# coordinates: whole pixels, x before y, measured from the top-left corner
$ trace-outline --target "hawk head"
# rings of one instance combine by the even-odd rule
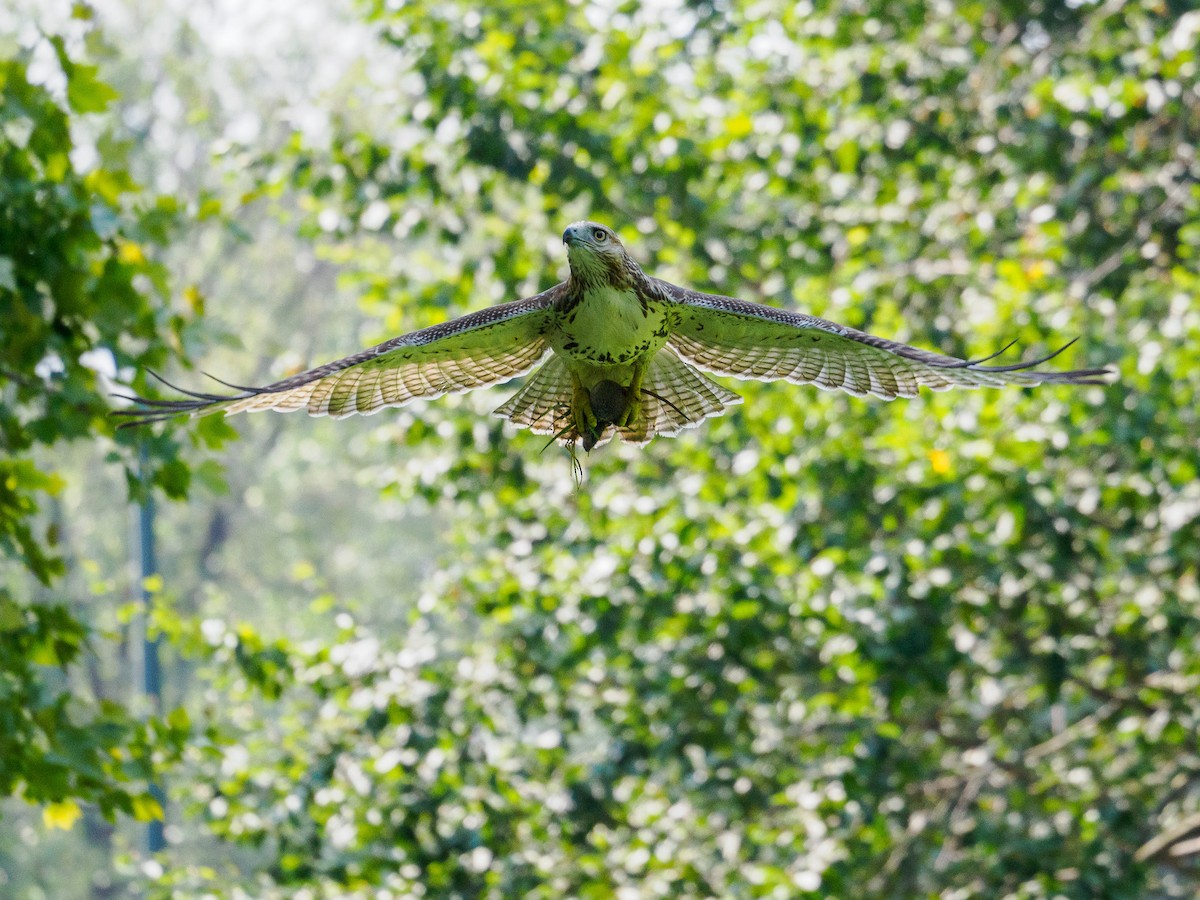
[[[573,278],[587,286],[610,284],[616,286],[626,286],[629,281],[631,267],[636,267],[615,233],[609,227],[590,221],[579,221],[568,226],[563,234],[563,242],[568,246],[568,260]]]

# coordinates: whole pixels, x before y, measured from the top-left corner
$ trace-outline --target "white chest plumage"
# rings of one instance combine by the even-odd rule
[[[661,301],[644,302],[633,288],[623,289],[605,285],[586,291],[579,302],[559,316],[555,333],[548,337],[554,351],[569,361],[584,364],[571,368],[624,367],[643,357],[658,351],[665,343],[668,331],[668,305]]]

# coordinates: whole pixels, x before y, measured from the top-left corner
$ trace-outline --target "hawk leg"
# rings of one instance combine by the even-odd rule
[[[576,432],[582,436],[589,436],[595,431],[597,424],[597,419],[592,407],[590,393],[583,385],[578,376],[572,373],[573,390],[572,405],[572,414]]]
[[[642,385],[649,363],[649,358],[638,361],[634,366],[633,376],[627,390],[627,405],[624,411],[615,423],[619,427],[632,427],[640,419],[642,408],[641,396],[642,392]]]

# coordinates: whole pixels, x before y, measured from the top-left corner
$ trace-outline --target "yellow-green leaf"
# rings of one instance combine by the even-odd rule
[[[149,794],[133,797],[133,816],[139,821],[161,821],[164,817],[164,811],[158,800]]]
[[[68,831],[72,829],[74,825],[82,816],[82,810],[72,799],[47,804],[42,811],[43,822],[46,828]]]

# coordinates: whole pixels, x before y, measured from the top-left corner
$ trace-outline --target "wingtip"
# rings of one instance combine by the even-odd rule
[[[1093,385],[1107,385],[1116,380],[1118,372],[1108,366],[1093,368],[1052,372],[1032,372],[1038,367],[1053,360],[1079,341],[1080,337],[1076,336],[1052,352],[1037,358],[1000,366],[986,366],[981,364],[995,358],[1010,349],[1017,341],[1012,341],[1005,345],[1001,350],[986,357],[957,364],[951,368],[968,368],[985,373],[994,374],[1028,372],[1032,376],[1038,377],[1042,382]]]
[[[134,404],[131,408],[112,410],[109,415],[126,420],[116,427],[122,429],[152,424],[175,418],[201,414],[219,405],[251,396],[261,390],[229,384],[209,374],[214,381],[241,393],[234,395],[223,395],[191,390],[172,383],[152,369],[145,369],[146,373],[157,382],[182,395],[185,399],[163,399],[140,396],[136,394],[116,392],[110,395]]]

